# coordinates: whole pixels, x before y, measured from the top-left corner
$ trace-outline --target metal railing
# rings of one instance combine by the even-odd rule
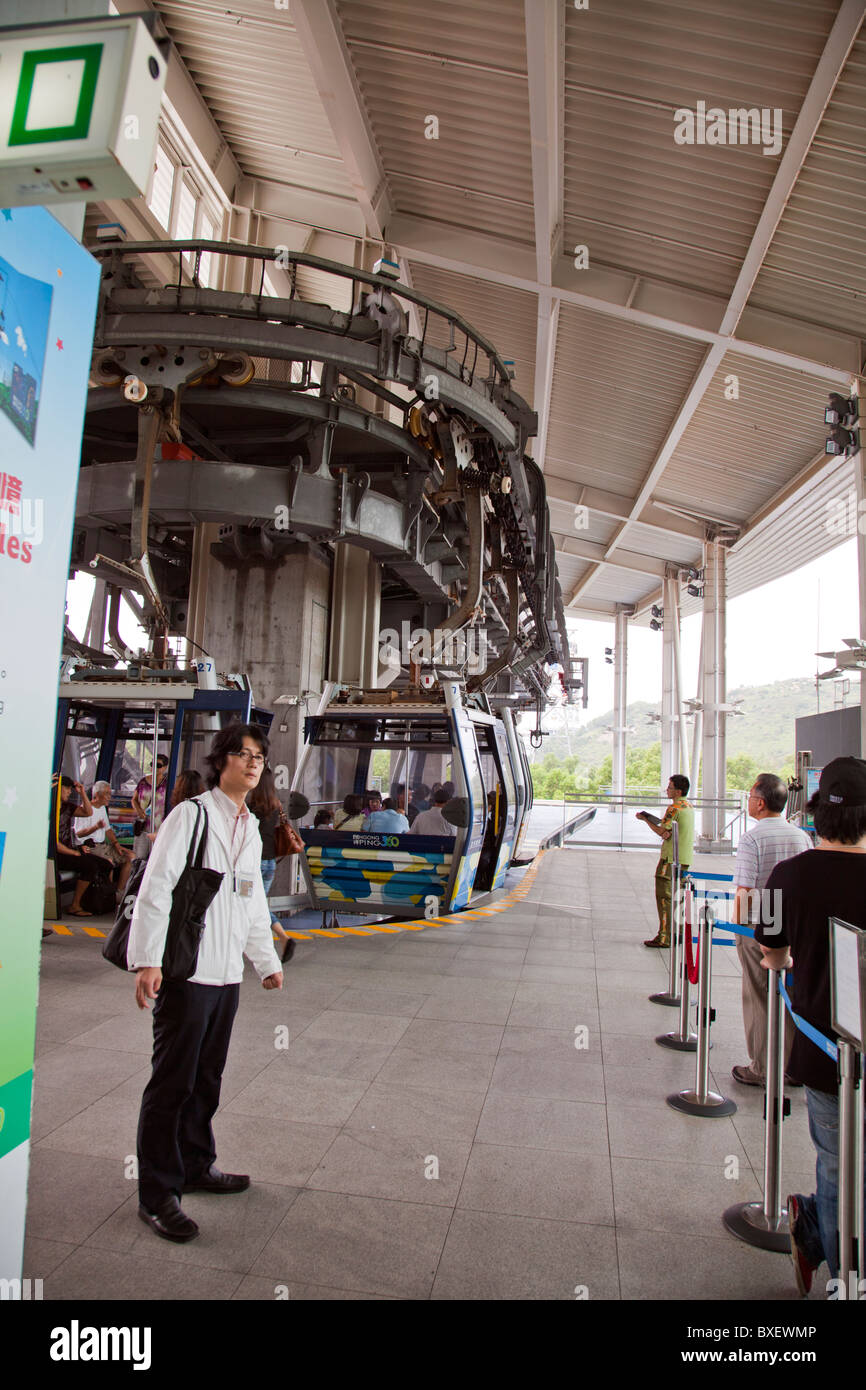
[[[614,795],[609,791],[568,793],[564,797],[548,800],[536,797],[533,815],[544,817],[546,823],[539,827],[539,834],[548,835],[558,828],[563,831],[561,842],[574,847],[659,848],[659,838],[636,815],[637,810],[647,810],[661,817],[669,803],[660,796],[658,786],[651,788],[629,788],[624,795]],[[733,850],[747,827],[747,817],[744,793],[734,792],[723,798],[689,797],[689,803],[696,812],[696,833],[699,833],[701,814],[706,807],[718,809],[724,828],[722,839],[730,838]],[[572,831],[566,832],[567,823],[572,820],[580,807],[596,807],[598,814],[590,821],[583,821]]]

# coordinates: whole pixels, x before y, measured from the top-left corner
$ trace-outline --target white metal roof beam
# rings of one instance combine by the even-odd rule
[[[292,0],[291,17],[359,205],[363,211],[369,235],[381,240],[392,210],[386,176],[368,120],[348,49],[333,0]]]
[[[787,202],[790,197],[820,123],[866,14],[865,0],[843,0],[810,84],[749,245],[719,328],[722,339],[734,334]],[[694,415],[727,349],[716,343],[707,353],[635,500],[631,516],[623,523],[610,543],[603,560],[583,577],[568,600],[569,607],[584,593],[629,531],[658,483],[684,432]]]
[[[846,385],[850,375],[860,370],[858,338],[829,327],[749,308],[745,310],[740,320],[741,337],[721,335],[716,328],[726,312],[726,299],[642,275],[632,303],[635,275],[595,263],[595,270],[576,271],[570,258],[560,258],[555,266],[552,288],[560,302],[709,345],[721,344],[730,351],[795,370],[809,372],[838,385]],[[537,280],[534,250],[523,245],[428,219],[394,214],[388,228],[388,240],[409,260],[537,295],[547,289]]]
[[[664,577],[666,561],[633,552],[618,549],[615,559],[607,562],[614,567],[660,578]],[[556,549],[560,554],[591,560],[600,560],[604,558],[606,548],[604,544],[565,536],[552,530]]]
[[[535,235],[535,276],[539,286],[538,297],[534,386],[534,406],[538,414],[539,426],[533,453],[536,461],[543,468],[552,388],[560,301],[543,289],[552,285],[554,267],[560,251],[562,228],[564,54],[564,8],[544,0],[524,0]]]
[[[586,507],[590,513],[594,512],[618,520],[625,520],[630,513],[632,499],[628,497],[547,474],[545,478],[546,495],[549,501],[558,501]],[[702,541],[705,528],[701,523],[669,512],[652,502],[644,510],[639,518],[640,524],[667,534]]]

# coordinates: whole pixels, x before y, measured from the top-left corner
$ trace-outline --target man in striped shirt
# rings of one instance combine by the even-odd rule
[[[761,921],[760,898],[774,867],[779,863],[813,848],[812,841],[806,832],[790,824],[782,815],[787,801],[787,789],[783,780],[774,774],[764,773],[759,775],[749,793],[748,813],[757,823],[739,842],[734,875],[735,889],[734,921],[743,924]],[[762,951],[753,938],[737,937],[737,949],[742,968],[742,996],[745,1036],[750,1058],[749,1064],[733,1066],[732,1077],[741,1084],[764,1087],[766,1083],[765,1068],[767,1039],[767,972],[761,965]],[[785,1063],[786,1071],[795,1029],[785,1011]],[[764,912],[763,921],[768,921],[770,912]]]

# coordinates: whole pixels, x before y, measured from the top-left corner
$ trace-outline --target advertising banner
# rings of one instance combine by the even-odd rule
[[[20,1277],[25,1218],[35,1034],[53,746],[66,587],[99,276],[98,264],[44,208],[29,207],[0,210],[0,1279]]]

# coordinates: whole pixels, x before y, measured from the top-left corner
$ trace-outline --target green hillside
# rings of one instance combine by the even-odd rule
[[[747,786],[759,770],[777,770],[783,775],[794,767],[794,719],[817,712],[814,678],[802,678],[760,686],[738,688],[728,692],[728,703],[741,702],[741,713],[727,718],[727,750],[730,786]],[[550,731],[541,750],[530,751],[530,759],[542,775],[534,778],[538,795],[550,781],[552,795],[562,778],[550,776],[560,768],[567,783],[596,787],[608,780],[612,743],[613,710],[591,721],[580,729],[566,727],[564,710],[551,711],[543,723]],[[626,723],[631,730],[626,739],[629,756],[628,780],[633,786],[647,778],[651,784],[660,761],[660,723],[649,716],[660,713],[660,705],[641,702],[628,705]],[[825,694],[821,703],[827,708],[829,701]]]

